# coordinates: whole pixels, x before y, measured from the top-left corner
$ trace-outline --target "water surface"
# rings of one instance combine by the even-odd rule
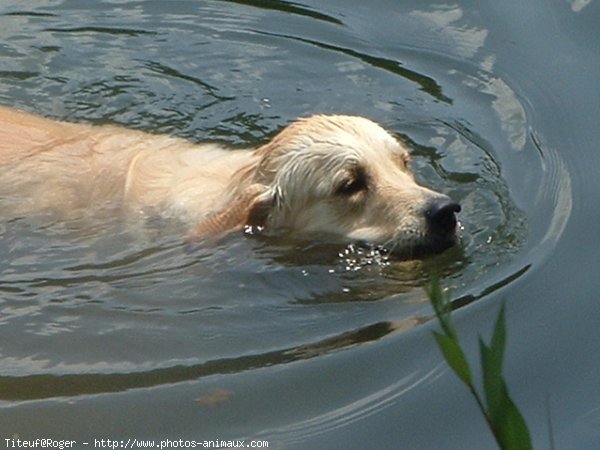
[[[59,119],[98,124],[108,123],[240,148],[260,145],[293,118],[315,113],[355,113],[375,119],[410,145],[418,182],[449,194],[463,205],[461,246],[424,261],[400,261],[377,249],[234,235],[215,246],[190,251],[176,225],[156,219],[134,229],[116,217],[101,217],[86,226],[21,218],[1,222],[0,234],[0,434],[84,440],[99,438],[267,439],[274,448],[485,448],[494,445],[470,397],[444,365],[430,335],[435,326],[422,288],[433,273],[452,289],[458,325],[472,360],[477,362],[476,334],[488,335],[499,304],[507,303],[509,330],[506,373],[513,396],[530,424],[536,447],[547,447],[549,414],[558,448],[586,448],[598,438],[598,363],[592,345],[598,338],[595,252],[598,242],[596,155],[600,60],[596,45],[597,2],[468,2],[429,5],[407,1],[302,3],[235,1],[190,2],[41,0],[30,4],[6,0],[0,10],[0,103]]]

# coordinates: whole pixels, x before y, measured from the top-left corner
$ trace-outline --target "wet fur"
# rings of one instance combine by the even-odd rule
[[[78,217],[92,209],[110,208],[135,214],[154,213],[177,218],[188,224],[190,240],[251,226],[269,232],[288,232],[302,234],[325,233],[345,239],[368,240],[401,248],[419,246],[431,238],[424,215],[428,202],[441,195],[416,184],[408,166],[408,153],[406,147],[371,120],[352,116],[316,116],[298,120],[285,128],[269,142],[256,150],[227,150],[211,144],[194,144],[179,138],[155,135],[114,126],[94,126],[56,121],[6,108],[0,108],[0,215],[19,216],[51,211],[67,218]]]

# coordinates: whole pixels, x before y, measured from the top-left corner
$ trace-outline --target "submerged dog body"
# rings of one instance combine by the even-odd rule
[[[365,118],[350,116],[315,116],[298,120],[284,129],[269,142],[256,150],[227,150],[211,144],[194,144],[178,138],[159,136],[112,126],[94,126],[54,121],[0,107],[0,214],[23,215],[43,211],[57,211],[67,216],[80,215],[91,208],[121,208],[131,212],[157,213],[177,217],[189,224],[191,238],[219,234],[248,226],[267,232],[289,232],[302,235],[322,233],[348,240],[361,240],[388,245],[403,253],[438,252],[454,244],[456,240],[456,214],[461,208],[446,196],[418,185],[408,167],[409,156],[405,147],[378,125]]]

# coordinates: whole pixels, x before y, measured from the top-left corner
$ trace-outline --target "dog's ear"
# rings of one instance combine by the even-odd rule
[[[269,215],[274,203],[274,196],[267,187],[261,184],[252,184],[239,193],[226,205],[221,209],[209,215],[186,236],[189,241],[200,240],[204,238],[216,238],[232,231],[249,227],[252,231],[261,230],[266,224]]]

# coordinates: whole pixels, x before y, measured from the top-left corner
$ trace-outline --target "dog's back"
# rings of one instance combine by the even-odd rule
[[[59,142],[66,142],[77,133],[81,126],[67,123],[54,121],[37,116],[17,111],[0,106],[0,166],[5,166],[9,164],[33,157],[52,148]]]
[[[185,140],[168,136],[161,136],[114,126],[96,126],[55,121],[6,108],[0,107],[0,211],[4,216],[29,214],[44,211],[58,212],[65,216],[80,216],[83,209],[113,206],[142,210],[155,208],[164,212],[186,216],[192,210],[193,220],[201,218],[223,192],[233,172],[248,160],[249,152],[230,152],[213,145],[195,145]]]
[[[2,213],[25,214],[38,211],[57,210],[68,213],[97,200],[109,201],[122,195],[123,183],[118,181],[125,178],[128,159],[132,157],[129,153],[116,150],[109,155],[104,151],[111,130],[83,125],[54,121],[37,116],[0,107],[0,190]],[[123,140],[118,147],[126,148],[128,138]]]

